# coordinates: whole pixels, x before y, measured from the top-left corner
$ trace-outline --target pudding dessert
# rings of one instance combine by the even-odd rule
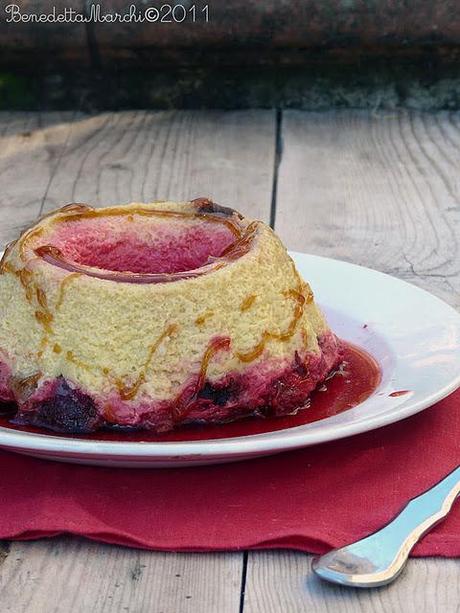
[[[340,363],[340,346],[315,303],[310,286],[302,280],[280,240],[268,226],[203,198],[186,203],[157,202],[96,209],[82,204],[70,204],[46,216],[7,247],[0,266],[0,399],[17,403],[16,423],[33,425],[68,433],[87,433],[102,428],[136,428],[165,432],[183,424],[228,422],[248,416],[274,416],[292,414],[308,406],[309,393]]]

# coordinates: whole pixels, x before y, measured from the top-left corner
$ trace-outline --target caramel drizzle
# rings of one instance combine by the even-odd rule
[[[68,275],[63,279],[60,285],[59,292],[55,307],[56,311],[60,309],[63,303],[65,295],[65,291],[70,282],[75,279],[81,276],[81,273],[74,272]]]
[[[223,337],[214,340],[209,344],[204,354],[201,365],[198,379],[197,384],[197,392],[199,392],[204,385],[207,373],[211,359],[221,350],[228,350],[230,346],[231,342],[228,337]]]
[[[293,316],[286,331],[282,332],[264,331],[260,340],[252,349],[246,352],[236,352],[235,354],[238,359],[243,362],[251,362],[260,356],[263,352],[268,341],[271,340],[287,341],[293,336],[297,328],[298,322],[303,315],[306,299],[300,290],[290,289],[285,292],[286,297],[292,298],[296,302],[294,309]]]
[[[206,321],[208,319],[214,315],[214,312],[209,310],[199,316],[195,319],[195,324],[198,326],[202,326]]]
[[[50,310],[46,294],[43,289],[37,286],[33,282],[33,273],[26,268],[17,270],[7,261],[0,264],[2,272],[9,272],[16,275],[24,289],[26,298],[30,304],[35,299],[39,309],[35,310],[34,314],[35,318],[43,328],[44,334],[41,340],[37,354],[38,358],[41,358],[49,342],[49,336],[53,334],[52,324],[54,317]],[[78,273],[71,273],[61,282],[58,299],[56,305],[56,312],[63,303],[65,288],[72,279],[81,275]],[[54,345],[53,350],[56,353],[61,352],[55,349],[59,345]],[[89,369],[87,364],[85,368]],[[73,359],[69,358],[70,362]]]
[[[48,310],[47,298],[45,293],[41,288],[37,287],[36,288],[36,295],[37,301],[39,305],[44,311]]]
[[[191,390],[188,388],[179,394],[173,405],[174,406],[172,416],[175,422],[182,420],[189,412],[192,404],[196,399],[200,391],[204,387],[209,366],[211,359],[220,351],[229,349],[231,344],[230,338],[226,337],[221,337],[212,340],[207,347],[203,356],[198,377],[195,384]]]
[[[52,333],[52,329],[51,324],[53,320],[53,316],[49,313],[41,311],[35,311],[35,317],[37,320],[43,327],[47,334],[51,334]]]
[[[249,309],[253,304],[256,299],[256,295],[248,295],[242,302],[240,306],[241,313]]]
[[[52,324],[53,320],[53,315],[49,309],[46,295],[44,291],[33,283],[33,274],[25,268],[17,272],[25,291],[27,299],[31,304],[35,288],[35,298],[37,303],[41,310],[36,310],[34,314],[36,319],[43,328],[44,332],[37,355],[39,359],[41,358],[49,342],[49,336],[53,334]]]
[[[219,257],[234,260],[244,255],[248,252],[260,226],[260,221],[252,221],[247,227],[239,236],[236,241],[230,244],[227,248],[223,250]]]
[[[91,365],[78,358],[72,350],[68,350],[65,355],[65,359],[79,368],[88,372],[92,372],[94,370],[100,370],[103,374],[108,375],[110,370],[106,368],[94,367]],[[56,342],[53,347],[53,352],[57,354],[62,353],[62,347]]]
[[[12,381],[12,385],[15,398],[21,400],[26,400],[35,390],[37,386],[38,382],[43,375],[40,371],[22,379],[18,379],[13,377]]]
[[[49,309],[46,295],[44,291],[33,283],[33,273],[26,268],[14,271],[24,289],[26,298],[30,304],[33,302],[34,298],[39,308],[34,313],[35,318],[42,327],[44,331],[44,335],[41,341],[37,355],[40,359],[48,343],[49,337],[53,332],[52,328],[53,316]]]
[[[0,261],[0,274],[4,274],[6,272],[13,272],[12,267],[8,260],[9,255],[16,244],[18,240],[14,240],[7,244],[4,251],[3,255]]]
[[[142,367],[142,369],[136,380],[133,384],[128,386],[120,379],[116,381],[116,383],[121,399],[126,400],[132,400],[137,394],[141,385],[145,382],[145,377],[154,355],[160,345],[165,338],[169,337],[177,331],[178,327],[176,324],[169,325],[150,347],[147,358]]]
[[[63,208],[58,210],[58,213],[62,211],[66,214],[55,221],[65,222],[88,218],[118,216],[129,216],[134,214],[142,216],[155,216],[172,218],[193,219],[198,217],[212,223],[219,223],[224,225],[237,237],[241,237],[241,227],[236,221],[230,218],[208,212],[201,212],[197,210],[193,212],[177,211],[171,211],[155,209],[148,209],[139,207],[134,209],[121,207],[113,207],[109,209],[97,209],[88,206],[80,205],[82,208],[76,211]]]
[[[52,328],[53,316],[49,309],[46,295],[44,291],[33,283],[33,273],[25,267],[21,269],[16,269],[5,258],[11,250],[15,243],[14,242],[9,244],[0,263],[0,275],[7,272],[15,275],[19,280],[24,290],[27,301],[32,305],[34,298],[38,308],[34,313],[35,318],[39,324],[43,327],[44,333],[39,346],[37,354],[38,358],[41,358],[48,343],[49,337],[52,333]]]
[[[38,322],[42,325],[44,332],[43,336],[40,343],[38,352],[36,357],[41,358],[48,344],[49,340],[49,336],[53,333],[52,327],[53,315],[48,311],[40,311],[36,310],[35,313],[35,317]]]
[[[91,366],[87,364],[83,361],[76,357],[73,351],[70,350],[66,352],[66,360],[72,363],[81,369],[89,372],[92,370]]]
[[[34,238],[42,235],[44,231],[43,227],[39,226],[35,226],[30,229],[25,231],[21,236],[19,240],[19,253],[21,260],[25,261],[25,248],[27,243]]]
[[[72,212],[78,213],[79,212],[84,212],[92,208],[88,205],[84,203],[70,203],[63,206],[49,211],[40,216],[38,221],[40,222],[44,220],[57,214]]]

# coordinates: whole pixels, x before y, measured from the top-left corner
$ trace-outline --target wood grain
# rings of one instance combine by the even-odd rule
[[[283,120],[283,149],[278,181],[276,229],[290,248],[342,259],[374,268],[403,278],[435,293],[453,305],[460,307],[460,185],[458,173],[460,166],[460,117],[459,113],[421,114],[403,112],[390,115],[377,115],[361,112],[304,113],[293,111],[285,113]]]
[[[16,543],[1,568],[0,583],[1,612],[28,613],[176,613],[238,611],[241,579],[241,554],[193,554],[157,553],[89,542],[75,538],[61,538],[49,540]]]
[[[311,556],[295,552],[271,551],[258,553],[250,556],[248,565],[244,613],[288,611],[292,613],[320,613],[337,611],[351,613],[358,611],[369,613],[429,612],[458,613],[460,609],[460,560],[427,558],[410,560],[402,576],[392,585],[370,590],[340,587],[320,581],[310,571]]]
[[[35,113],[13,113],[1,112],[0,117],[0,179],[2,188],[0,194],[0,244],[4,244],[15,237],[24,226],[30,224],[38,214],[59,160],[65,149],[70,130],[69,121],[75,113],[49,113],[42,115]]]
[[[146,201],[158,199],[186,200],[201,196],[208,196],[220,203],[239,208],[248,215],[268,220],[269,216],[274,159],[275,117],[272,111],[217,112],[138,112],[100,115],[79,120],[73,126],[68,148],[51,182],[44,207],[44,211],[69,202],[84,202],[97,206],[134,201]]]

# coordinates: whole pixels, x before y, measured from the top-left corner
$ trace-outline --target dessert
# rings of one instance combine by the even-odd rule
[[[301,278],[280,240],[265,223],[244,218],[240,213],[202,198],[187,203],[157,202],[96,209],[82,204],[70,204],[45,216],[7,247],[0,265],[0,400],[17,402],[16,423],[33,425],[68,433],[86,433],[102,428],[138,428],[164,432],[184,424],[228,422],[251,415],[272,416],[291,414],[307,406],[309,393],[340,363],[340,346],[316,305],[310,287]]]

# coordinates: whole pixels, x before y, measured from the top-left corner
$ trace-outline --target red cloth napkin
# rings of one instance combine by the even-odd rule
[[[55,463],[4,452],[0,452],[0,539],[27,539],[71,533],[106,542],[162,550],[202,551],[284,547],[319,553],[362,537],[387,523],[410,498],[424,491],[460,463],[460,390],[421,414],[382,429],[343,440],[292,452],[240,463],[185,469],[112,469]],[[416,555],[460,556],[460,502],[450,516],[422,540],[414,551]]]

